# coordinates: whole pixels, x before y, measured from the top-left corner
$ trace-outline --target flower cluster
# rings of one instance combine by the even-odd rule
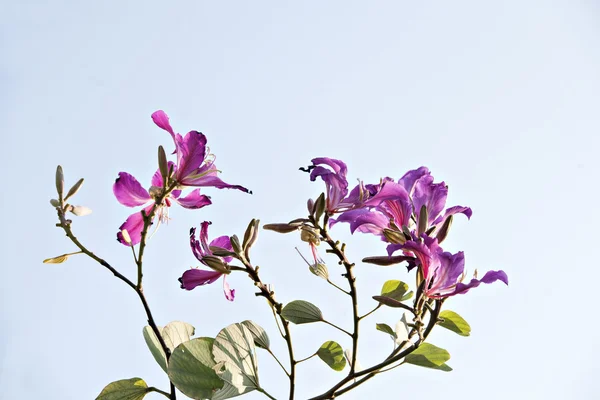
[[[464,252],[453,254],[446,252],[440,247],[440,243],[445,239],[454,215],[461,213],[470,219],[472,212],[469,207],[456,206],[445,209],[448,187],[444,182],[435,183],[430,171],[425,167],[409,171],[396,181],[388,176],[376,184],[365,184],[361,182],[348,193],[347,168],[343,161],[327,158],[314,158],[309,169],[312,182],[319,177],[326,183],[326,209],[330,225],[342,222],[348,223],[352,232],[370,233],[376,235],[389,244],[387,250],[390,257],[400,250],[404,256],[414,257],[414,261],[409,262],[409,268],[417,266],[423,276],[425,294],[431,298],[443,298],[467,292],[471,288],[476,287],[481,283],[491,283],[499,280],[508,285],[508,278],[504,271],[490,271],[480,280],[474,276],[469,283],[462,283],[465,277],[464,268]]]
[[[132,213],[119,228],[117,235],[117,240],[125,245],[135,245],[140,242],[144,221],[144,216],[153,218],[158,215],[159,222],[166,222],[168,218],[168,210],[173,202],[189,209],[198,209],[211,204],[209,197],[200,193],[200,189],[195,189],[186,196],[181,198],[182,189],[189,187],[204,187],[229,188],[249,192],[249,190],[241,186],[227,184],[217,176],[218,171],[215,165],[215,156],[209,153],[205,135],[197,131],[190,131],[184,136],[174,132],[164,111],[158,110],[151,115],[155,124],[170,134],[175,145],[176,163],[170,161],[167,165],[167,177],[158,169],[151,179],[151,187],[147,191],[132,175],[121,171],[113,186],[113,191],[118,201],[123,205],[130,207],[144,206],[143,211]],[[129,238],[123,237],[123,230],[127,231]]]

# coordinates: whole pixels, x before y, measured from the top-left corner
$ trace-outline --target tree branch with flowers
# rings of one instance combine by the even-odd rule
[[[316,305],[301,299],[283,303],[278,300],[272,282],[265,283],[259,273],[260,268],[251,261],[251,249],[258,239],[260,220],[252,219],[240,238],[235,234],[209,239],[209,221],[201,221],[199,231],[193,226],[190,230],[190,247],[194,256],[203,267],[186,270],[179,280],[182,289],[189,290],[220,281],[227,301],[235,301],[235,291],[228,283],[227,276],[232,273],[245,273],[256,290],[256,296],[265,298],[287,349],[287,355],[274,354],[267,331],[250,319],[225,326],[216,337],[196,336],[196,329],[189,323],[175,321],[162,326],[154,318],[143,287],[145,249],[149,244],[151,226],[166,221],[171,206],[175,203],[187,209],[201,209],[211,204],[211,200],[199,188],[233,189],[251,194],[244,186],[229,184],[220,179],[214,156],[209,154],[205,135],[195,130],[181,136],[173,130],[165,112],[158,111],[152,114],[153,123],[170,134],[175,148],[175,161],[169,161],[163,146],[158,147],[158,170],[152,175],[150,189],[145,189],[136,178],[125,172],[120,172],[113,186],[114,197],[125,207],[143,207],[130,215],[117,231],[117,242],[131,249],[137,272],[136,279],[129,278],[104,259],[93,252],[75,236],[69,214],[82,217],[91,210],[69,203],[84,184],[80,178],[66,194],[62,167],[58,167],[56,173],[57,198],[50,200],[58,215],[58,225],[78,250],[43,261],[47,263],[62,263],[75,254],[83,254],[91,258],[136,292],[146,315],[148,324],[143,330],[143,336],[151,353],[168,378],[169,390],[150,386],[141,378],[124,379],[108,384],[96,398],[100,400],[142,400],[147,393],[156,392],[172,400],[177,399],[177,390],[192,399],[226,399],[256,390],[275,400],[259,379],[257,349],[262,349],[275,359],[289,380],[287,399],[297,399],[298,365],[316,356],[342,376],[327,390],[313,395],[312,400],[334,399],[363,384],[377,375],[407,364],[444,371],[452,371],[446,362],[451,358],[447,351],[428,342],[429,334],[438,325],[464,336],[470,335],[470,326],[458,313],[442,308],[450,297],[465,293],[483,283],[508,282],[506,272],[490,270],[480,279],[476,275],[467,279],[464,252],[451,253],[440,247],[449,233],[454,216],[461,214],[470,219],[472,212],[469,207],[459,206],[445,208],[448,188],[444,182],[436,183],[426,166],[411,170],[397,180],[387,177],[374,184],[360,183],[350,190],[348,186],[346,164],[339,160],[322,157],[313,159],[308,167],[300,169],[310,174],[310,181],[323,180],[326,190],[314,200],[308,199],[306,216],[291,216],[290,221],[265,224],[262,229],[285,234],[298,234],[300,240],[308,244],[312,257],[306,261],[309,271],[348,297],[351,317],[345,328],[328,321]],[[380,293],[368,294],[378,305],[362,316],[359,311],[358,276],[354,261],[348,258],[345,244],[335,239],[331,232],[341,224],[347,224],[352,234],[366,234],[378,236],[386,245],[385,255],[364,256],[361,262],[377,266],[404,265],[415,277],[414,287],[399,280],[384,281]],[[365,368],[359,364],[361,322],[383,307],[398,308],[398,321],[393,328],[385,323],[376,323],[376,329],[391,336],[394,350],[374,364]],[[329,324],[349,337],[347,349],[333,340],[327,340],[310,356],[300,359],[295,356],[292,326],[310,323]],[[334,283],[329,277],[329,270],[318,251],[322,247],[338,261],[345,281],[344,285]]]

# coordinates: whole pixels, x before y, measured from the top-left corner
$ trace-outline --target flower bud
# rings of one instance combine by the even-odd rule
[[[297,225],[282,223],[276,223],[272,224],[269,224],[263,225],[263,229],[270,230],[280,233],[289,233],[295,231],[296,231],[301,228]]]
[[[58,207],[60,206],[60,202],[56,199],[52,199],[51,198],[50,203],[53,207]]]
[[[453,215],[450,215],[444,222],[437,233],[436,237],[439,243],[441,244],[447,236],[448,234],[453,221]]]
[[[404,244],[407,240],[403,232],[400,232],[385,228],[383,231],[384,236],[389,243],[396,244]]]
[[[234,235],[230,237],[230,242],[232,246],[233,250],[236,254],[242,254],[243,252],[239,239],[236,235]]]
[[[418,235],[419,237],[426,231],[428,223],[428,213],[426,205],[422,205],[422,206],[419,213],[418,226]]]
[[[226,264],[219,257],[215,256],[208,255],[203,257],[202,258],[201,262],[210,268],[221,273],[225,274],[229,274],[230,272]]]
[[[72,186],[67,194],[64,199],[65,201],[69,199],[71,197],[76,194],[82,185],[84,181],[84,179],[82,178],[79,180]]]
[[[309,265],[309,268],[310,272],[317,276],[327,280],[329,279],[329,275],[327,267],[324,263],[314,263],[316,264]]]
[[[57,192],[60,200],[61,199],[62,199],[64,191],[64,176],[62,166],[58,165],[56,170],[55,181]]]
[[[326,204],[325,198],[325,194],[321,192],[321,194],[317,199],[315,203],[311,214],[317,222],[319,221],[325,210]]]
[[[169,175],[169,169],[165,151],[163,147],[159,145],[158,150],[158,163],[160,172],[163,179],[163,186],[167,187]]]
[[[258,236],[258,229],[260,221],[256,219],[252,219],[247,228],[245,232],[242,246],[246,254],[248,251],[256,241]]]
[[[74,206],[70,205],[68,209],[70,212],[77,216],[83,216],[88,215],[92,213],[92,210],[84,206]]]

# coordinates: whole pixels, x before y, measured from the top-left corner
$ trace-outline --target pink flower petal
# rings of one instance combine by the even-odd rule
[[[119,231],[117,234],[117,240],[121,243],[128,246],[130,245],[137,245],[141,240],[141,233],[143,229],[143,217],[141,211],[131,214],[123,224],[119,227]],[[130,244],[126,242],[123,237],[121,231],[126,228],[131,240]],[[155,205],[153,204],[143,209],[147,215],[151,213]]]
[[[191,290],[198,286],[203,285],[210,284],[216,281],[222,274],[217,271],[210,271],[198,269],[193,268],[184,272],[182,276],[179,280],[181,283],[181,288],[188,290]]]
[[[212,204],[208,196],[200,194],[200,190],[196,189],[191,192],[186,196],[182,198],[174,198],[175,201],[183,207],[189,209],[198,209],[208,205]]]
[[[226,280],[226,275],[223,275],[223,288],[226,299],[230,301],[234,301],[235,295],[235,290],[230,288],[230,287]]]
[[[135,177],[125,172],[120,172],[113,186],[113,192],[118,201],[123,205],[130,207],[140,206],[145,204],[152,199],[151,198],[147,190],[142,187]]]

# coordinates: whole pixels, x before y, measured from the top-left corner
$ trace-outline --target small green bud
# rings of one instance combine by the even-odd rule
[[[65,201],[69,199],[71,197],[76,194],[82,185],[84,181],[84,179],[82,178],[76,182],[77,183],[73,185],[67,194],[64,199]]]
[[[428,223],[428,212],[426,206],[427,205],[422,205],[422,206],[419,213],[418,230],[418,235],[419,237],[426,231]]]
[[[219,257],[215,256],[208,255],[203,257],[202,258],[202,262],[206,264],[209,267],[214,270],[224,274],[228,274],[231,272],[230,271],[227,266]]]
[[[53,207],[58,207],[60,206],[60,202],[56,199],[52,199],[51,198],[50,203]]]
[[[437,233],[436,238],[438,239],[438,243],[442,243],[444,241],[448,234],[453,221],[453,215],[450,215],[444,222]]]
[[[383,231],[383,233],[388,242],[395,244],[404,244],[407,240],[403,232],[400,232],[385,228]]]
[[[55,181],[57,192],[60,200],[63,198],[64,188],[64,175],[62,167],[58,165],[56,170]]]
[[[169,169],[168,162],[166,156],[165,150],[162,146],[158,146],[158,162],[159,168],[161,175],[163,178],[164,186],[166,187],[168,185],[169,173]]]

